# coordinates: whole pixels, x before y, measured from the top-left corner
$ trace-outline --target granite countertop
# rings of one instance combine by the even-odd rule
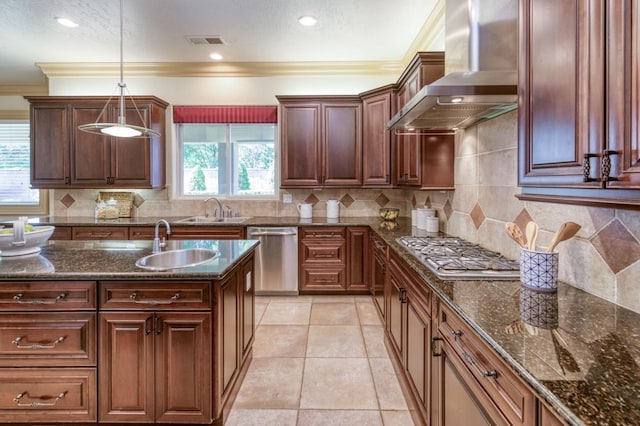
[[[561,282],[556,292],[549,293],[532,291],[520,285],[520,281],[470,280],[440,280],[396,242],[396,238],[407,235],[427,236],[426,232],[412,228],[407,218],[399,218],[395,229],[386,229],[377,217],[342,218],[334,223],[322,218],[313,219],[309,223],[296,217],[254,217],[240,224],[215,224],[219,226],[271,226],[336,225],[369,226],[418,273],[426,285],[462,317],[533,390],[571,424],[602,425],[640,425],[640,315]],[[137,245],[130,253],[111,251],[100,245],[119,242],[56,241],[53,246],[44,246],[41,257],[49,260],[61,278],[77,279],[92,274],[107,278],[136,277],[159,277],[176,278],[221,273],[223,267],[201,272],[195,268],[191,271],[158,273],[139,270],[133,266],[135,259],[150,253],[151,241],[120,242]],[[55,218],[45,222],[62,226],[98,224],[115,224],[111,221],[97,221],[92,218]],[[246,241],[226,242],[205,241],[201,244],[223,244],[229,252],[247,250]],[[117,221],[121,225],[153,225],[158,218],[136,218]],[[96,250],[102,250],[111,260],[107,266],[95,261]],[[7,260],[0,261],[0,278],[7,276]],[[23,273],[22,277],[46,277],[47,272]],[[176,225],[181,218],[165,218]],[[188,241],[168,241],[172,243],[192,243]]]
[[[216,279],[221,277],[254,249],[259,243],[254,240],[195,240],[175,241],[169,240],[164,250],[191,248],[202,248],[214,250],[220,254],[210,261],[192,267],[162,271],[148,271],[135,266],[136,260],[152,253],[152,241],[50,241],[42,247],[40,254],[26,256],[2,257],[0,261],[0,280],[20,279],[47,280],[108,279],[112,280],[125,279]]]

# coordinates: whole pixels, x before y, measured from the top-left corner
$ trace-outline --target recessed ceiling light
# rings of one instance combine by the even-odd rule
[[[66,27],[73,28],[78,27],[79,25],[70,19],[61,17],[56,17],[55,20],[60,24]]]
[[[211,59],[216,60],[222,60],[223,58],[223,56],[221,54],[217,53],[212,53],[209,55]]]
[[[308,27],[313,26],[317,23],[317,19],[315,17],[308,15],[304,15],[306,16],[301,16],[298,20],[298,21],[301,25],[306,26]]]

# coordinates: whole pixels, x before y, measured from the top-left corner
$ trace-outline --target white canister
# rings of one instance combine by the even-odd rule
[[[413,209],[411,212],[412,227],[417,227],[418,225],[418,213],[417,209]]]
[[[426,220],[426,226],[425,228],[427,232],[437,233],[439,230],[439,219],[436,217],[427,217]]]
[[[298,204],[297,207],[298,212],[299,210],[300,218],[305,219],[311,219],[312,217],[312,204],[308,204],[304,203],[302,204]]]
[[[333,199],[329,199],[328,201],[327,199],[327,218],[330,219],[335,219],[339,218],[339,204],[338,200]]]
[[[426,217],[435,217],[436,215],[436,210],[432,208],[425,208],[426,212]]]
[[[418,229],[426,229],[426,219],[427,209],[423,208],[418,208],[417,211],[417,225]]]

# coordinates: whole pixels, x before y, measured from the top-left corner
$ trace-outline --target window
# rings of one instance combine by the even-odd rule
[[[276,107],[174,107],[174,121],[176,125],[176,133],[178,158],[177,165],[177,196],[207,196],[211,195],[232,196],[274,196],[276,192],[275,180],[275,152],[276,130],[275,119]],[[264,110],[269,112],[268,117],[263,114]]]
[[[0,120],[0,214],[48,214],[48,193],[44,190],[35,190],[30,188],[30,153],[29,124],[28,120]]]

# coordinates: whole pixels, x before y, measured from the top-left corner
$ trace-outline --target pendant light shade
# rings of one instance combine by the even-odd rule
[[[144,126],[131,125],[126,123],[125,92],[128,92],[126,84],[124,83],[123,70],[123,37],[124,33],[123,26],[123,6],[124,0],[120,0],[120,80],[118,84],[119,97],[117,113],[118,117],[116,123],[110,123],[100,122],[101,118],[107,109],[113,96],[109,98],[107,102],[94,123],[79,125],[78,129],[86,132],[117,137],[137,138],[147,138],[160,136],[160,132],[146,127],[146,123],[129,92],[129,98]]]

